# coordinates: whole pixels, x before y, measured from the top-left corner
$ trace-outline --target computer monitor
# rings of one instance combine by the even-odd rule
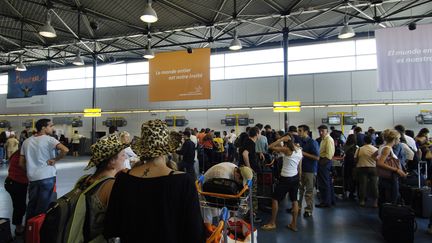
[[[354,116],[344,116],[344,125],[355,125],[359,122],[357,122],[357,118]]]
[[[328,119],[328,124],[331,125],[340,125],[341,123],[341,121],[340,116],[329,116]]]

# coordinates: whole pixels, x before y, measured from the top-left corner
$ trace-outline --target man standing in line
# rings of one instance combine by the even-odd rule
[[[317,142],[309,136],[310,127],[306,125],[299,125],[298,128],[298,134],[300,138],[299,140],[303,155],[301,180],[300,191],[299,207],[301,210],[302,206],[303,197],[305,197],[306,205],[304,212],[304,217],[311,217],[312,215],[314,205],[313,204],[313,196],[315,181],[315,176],[317,169],[317,162],[319,159],[319,146]]]
[[[248,133],[248,137],[241,145],[239,149],[239,166],[246,166],[252,169],[253,174],[252,196],[253,204],[254,220],[256,224],[262,222],[262,219],[255,216],[258,210],[257,187],[257,176],[256,172],[260,169],[257,162],[257,154],[255,148],[256,144],[255,144],[258,138],[258,133],[259,131],[257,127],[254,127],[249,129]]]
[[[195,171],[194,172],[195,154],[195,149],[196,145],[195,144],[191,139],[191,134],[190,130],[185,130],[183,133],[184,142],[180,150],[177,151],[177,154],[179,154],[183,156],[182,161],[183,162],[179,163],[179,168],[181,171],[186,170],[186,173],[190,174],[193,178],[196,178]]]
[[[321,195],[320,200],[321,200],[320,204],[317,204],[316,207],[321,208],[331,207],[330,206],[335,203],[335,199],[333,186],[332,181],[330,175],[332,168],[332,159],[335,152],[335,148],[334,141],[328,133],[328,129],[326,125],[320,125],[318,129],[321,140],[319,154],[319,158],[317,178],[317,183],[320,194]]]
[[[27,220],[37,215],[46,211],[54,198],[54,188],[56,180],[56,170],[55,163],[65,156],[69,150],[57,140],[51,136],[54,129],[53,123],[48,119],[41,119],[36,122],[37,134],[25,140],[23,143],[20,154],[20,166],[26,169],[27,176],[29,180],[29,200],[26,214]],[[60,150],[60,152],[54,159],[53,157],[55,149]]]
[[[233,162],[235,157],[236,147],[235,149],[234,143],[237,137],[235,133],[235,129],[232,129],[228,135],[228,161]]]
[[[268,150],[268,142],[266,136],[260,134],[263,128],[263,125],[259,123],[255,126],[259,129],[257,134],[258,138],[256,142],[256,152],[258,156],[258,160],[262,162],[260,163],[264,163],[265,161],[265,155],[267,154]]]

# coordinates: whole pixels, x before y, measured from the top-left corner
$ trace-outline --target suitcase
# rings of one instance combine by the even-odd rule
[[[0,243],[7,243],[12,242],[13,238],[12,237],[10,225],[10,220],[7,218],[0,218]]]
[[[420,161],[418,164],[418,182],[419,188],[415,188],[413,194],[412,206],[415,211],[416,215],[417,216],[425,218],[429,218],[431,214],[432,210],[432,198],[431,191],[429,187],[421,187],[422,178],[421,171],[421,165],[425,165],[425,175],[427,179],[427,172],[428,170],[426,161]]]
[[[234,180],[219,178],[214,178],[207,181],[203,184],[203,192],[209,192],[222,194],[235,195],[239,193],[242,187]],[[228,199],[219,198],[210,196],[205,196],[206,200],[211,203],[214,203],[216,207],[221,207],[226,206],[230,208],[238,206],[240,201],[238,198]]]
[[[36,216],[32,218],[31,218],[27,221],[25,233],[25,242],[28,243],[40,243],[40,230],[44,221],[46,214],[40,214]]]
[[[381,206],[380,215],[382,222],[382,234],[387,243],[414,243],[414,233],[417,229],[417,225],[415,219],[415,214],[412,208],[408,206],[399,205],[391,204],[386,203]]]

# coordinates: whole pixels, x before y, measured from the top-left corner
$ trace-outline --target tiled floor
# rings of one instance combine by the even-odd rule
[[[367,243],[384,242],[380,232],[380,222],[377,216],[377,210],[369,208],[360,208],[356,206],[354,202],[346,201],[338,201],[337,206],[329,209],[315,209],[313,218],[305,219],[299,216],[299,232],[293,232],[284,227],[289,223],[290,215],[284,212],[288,206],[286,202],[281,205],[278,220],[278,228],[274,231],[269,232],[258,230],[258,242],[273,243],[299,242],[316,243],[326,242],[337,243]],[[58,190],[58,195],[60,196],[69,191],[78,178],[85,173],[82,169],[87,165],[88,158],[82,157],[77,160],[70,157],[57,164],[58,172],[57,180]],[[4,217],[11,218],[12,211],[10,198],[3,186],[3,182],[7,174],[7,166],[3,165],[0,168],[0,181],[2,182],[0,188],[0,217]],[[415,235],[415,243],[428,243],[432,242],[432,235],[426,235],[426,229],[428,220],[417,218],[418,229]],[[269,214],[262,213],[260,216],[264,219],[264,223],[269,218]]]

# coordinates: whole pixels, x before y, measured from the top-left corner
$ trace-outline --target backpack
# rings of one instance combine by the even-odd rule
[[[41,242],[48,243],[61,243],[68,242],[70,232],[74,219],[75,210],[78,204],[78,202],[84,200],[85,204],[85,194],[90,190],[99,187],[105,181],[111,178],[109,177],[105,177],[98,180],[86,188],[84,186],[90,177],[92,175],[85,175],[79,179],[77,183],[73,189],[57,200],[57,202],[49,208],[46,214],[45,220],[40,231],[40,236]]]

